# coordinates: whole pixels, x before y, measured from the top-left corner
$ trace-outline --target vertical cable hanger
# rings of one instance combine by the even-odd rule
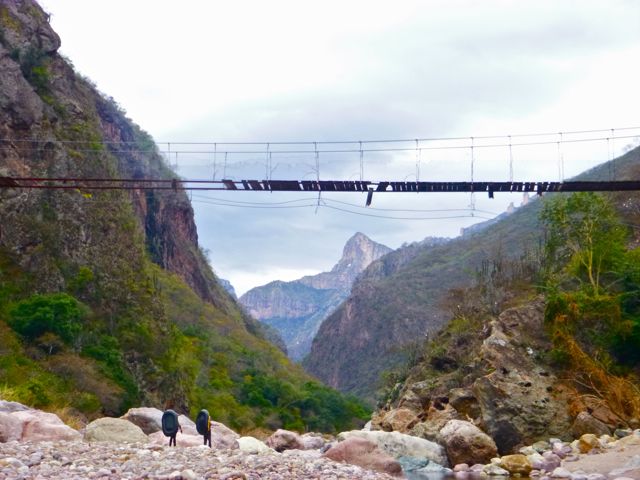
[[[475,196],[473,191],[474,179],[474,164],[475,160],[474,155],[474,137],[470,137],[471,143],[470,149],[471,159],[471,187],[472,189],[470,197],[470,207],[472,211],[470,216],[474,216],[475,206]]]
[[[215,181],[216,179],[216,171],[217,151],[217,143],[214,143],[213,162],[212,180]]]
[[[167,142],[167,162],[169,166],[170,168],[171,166],[171,143],[169,142]]]
[[[416,147],[416,182],[420,182],[420,171],[421,155],[421,151],[419,143],[419,139],[415,139]]]
[[[225,151],[224,159],[223,172],[223,178],[226,179],[227,179],[227,163],[228,153],[229,152]]]
[[[611,130],[612,145],[611,148],[611,162],[613,173],[613,178],[615,181],[616,175],[616,165],[614,160],[615,158],[615,130],[613,127]]]
[[[364,142],[360,141],[359,140],[360,152],[359,150],[360,170],[360,179],[361,183],[363,181],[364,173],[364,153],[362,143]]]
[[[563,133],[559,131],[558,136],[559,134],[559,139],[557,142],[558,163],[558,167],[559,181],[562,182],[564,181],[564,162],[563,153],[561,147],[561,145],[563,141]]]
[[[270,180],[271,173],[270,162],[270,143],[266,143],[266,147],[265,168],[265,178],[266,180]]]
[[[318,196],[317,203],[315,211],[315,214],[317,214],[319,206],[320,206],[321,194],[320,183],[319,185],[320,179],[320,158],[318,149],[317,144],[317,142],[314,142],[315,162],[316,177],[318,184]]]
[[[607,168],[609,176],[609,181],[613,180],[612,179],[612,159],[613,157],[611,151],[610,138],[608,137],[606,138],[607,152]]]
[[[509,144],[509,180],[512,184],[513,182],[513,178],[514,174],[513,167],[513,158],[512,143],[512,139],[511,135],[508,136]]]

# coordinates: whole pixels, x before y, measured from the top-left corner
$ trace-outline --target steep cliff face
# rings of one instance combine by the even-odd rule
[[[273,282],[267,285],[250,290],[240,298],[240,302],[252,316],[278,330],[286,343],[290,357],[295,360],[301,360],[308,352],[313,338],[323,320],[347,297],[356,278],[370,263],[390,252],[388,247],[374,242],[361,233],[357,233],[345,243],[341,259],[330,271],[311,276],[307,276],[292,282]]]
[[[100,414],[116,415],[129,406],[142,403],[163,408],[169,404],[186,413],[206,405],[217,418],[240,428],[262,427],[268,418],[274,428],[288,422],[304,429],[303,411],[292,414],[277,406],[278,396],[255,404],[265,388],[304,392],[305,388],[322,389],[266,340],[261,324],[245,315],[216,279],[199,248],[192,207],[182,191],[68,189],[64,190],[11,188],[1,177],[82,178],[174,178],[149,136],[134,124],[113,100],[97,91],[90,81],[76,74],[70,64],[57,53],[61,40],[50,27],[47,14],[32,0],[0,2],[0,338],[0,384],[19,401],[50,409],[68,406],[73,412],[88,418]]]

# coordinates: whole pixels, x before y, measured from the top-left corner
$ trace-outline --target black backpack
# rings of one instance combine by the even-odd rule
[[[210,417],[209,413],[206,409],[202,409],[198,414],[196,420],[196,429],[200,435],[207,435],[209,428],[209,422]]]
[[[165,436],[169,437],[176,435],[179,429],[178,414],[174,411],[170,409],[164,412],[162,416],[162,430]]]

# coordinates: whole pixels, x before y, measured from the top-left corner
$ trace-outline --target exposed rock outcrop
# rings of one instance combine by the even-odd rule
[[[392,250],[387,247],[374,242],[361,233],[357,233],[347,241],[341,258],[331,271],[289,282],[276,281],[263,286],[251,289],[240,298],[240,302],[252,316],[277,330],[285,341],[288,354],[293,360],[301,360],[309,351],[313,338],[322,322],[350,293],[352,284],[360,273],[374,261]]]
[[[453,464],[465,461],[482,462],[499,452],[504,455],[516,452],[519,446],[552,437],[569,440],[571,429],[570,404],[573,400],[557,377],[540,362],[538,355],[551,347],[543,327],[543,301],[539,298],[522,306],[508,309],[482,326],[482,332],[471,334],[465,355],[456,361],[470,362],[450,371],[441,372],[436,368],[434,376],[425,380],[420,375],[420,367],[416,368],[415,380],[411,376],[402,390],[394,408],[389,411],[380,411],[374,417],[373,428],[403,431],[406,427],[393,419],[411,418],[411,412],[420,420],[408,430],[412,434],[444,444]],[[493,446],[484,450],[474,445],[472,440],[477,437],[489,440],[480,444]],[[464,424],[476,433],[457,434],[454,430]],[[446,350],[431,359],[445,358],[448,354]],[[484,458],[478,460],[469,454],[473,450]],[[454,452],[458,448],[467,452],[459,455]],[[454,338],[452,348],[459,348]]]

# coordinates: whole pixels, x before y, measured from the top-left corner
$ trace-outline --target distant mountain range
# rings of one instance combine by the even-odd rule
[[[330,271],[288,282],[276,281],[250,290],[240,297],[240,302],[250,315],[277,330],[285,341],[290,358],[300,361],[309,351],[311,343],[323,320],[348,297],[353,283],[361,272],[372,262],[393,250],[373,241],[361,233],[356,233],[346,242],[341,259]]]

